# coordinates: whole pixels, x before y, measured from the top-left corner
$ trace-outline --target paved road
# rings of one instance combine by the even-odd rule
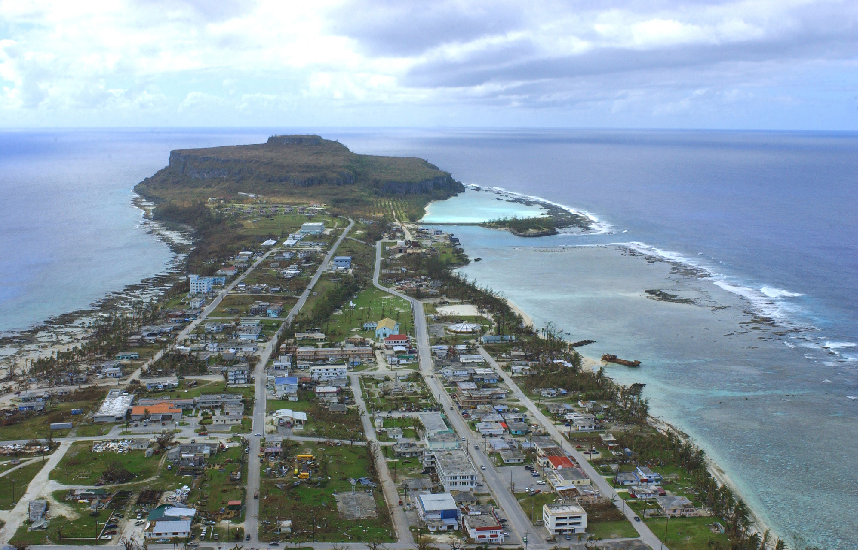
[[[631,508],[623,505],[616,499],[618,495],[608,482],[595,470],[583,454],[576,450],[564,437],[551,420],[547,418],[528,396],[524,394],[509,374],[504,371],[483,347],[478,346],[479,354],[498,372],[512,392],[514,397],[520,401],[522,405],[526,407],[534,419],[546,429],[559,445],[575,459],[592,482],[606,498],[612,499],[619,510],[623,512],[637,532],[643,542],[653,548],[659,548],[662,544],[645,523],[633,520],[636,514]]]
[[[481,470],[484,479],[492,495],[508,521],[507,528],[511,528],[516,534],[519,542],[526,533],[528,537],[528,546],[540,550],[547,548],[542,537],[538,536],[536,531],[482,450],[473,448],[478,441],[463,418],[456,411],[456,406],[434,374],[428,331],[422,302],[413,298],[380,285],[378,281],[381,263],[382,241],[376,244],[376,262],[373,281],[375,286],[409,301],[414,315],[415,331],[418,347],[418,356],[420,371],[430,391],[435,395],[443,409],[447,411],[452,427],[460,437],[464,437],[468,453],[477,467],[486,466],[486,470]]]
[[[404,509],[398,504],[399,498],[395,483],[392,478],[384,455],[380,452],[375,452],[374,457],[379,478],[397,535],[397,540],[401,543],[413,544],[414,541]],[[364,400],[360,383],[360,377],[357,373],[349,375],[353,393],[358,406],[364,431],[368,442],[378,444],[376,432]]]
[[[252,420],[252,433],[264,434],[267,402],[267,382],[265,372],[265,367],[276,348],[279,339],[283,332],[292,322],[306,302],[313,288],[326,269],[329,262],[342,242],[354,225],[354,221],[350,219],[348,225],[322,261],[319,267],[297,302],[293,307],[276,333],[268,343],[262,353],[254,369],[255,385],[255,402]],[[258,541],[259,509],[259,500],[253,497],[259,492],[261,480],[260,464],[258,458],[261,447],[261,438],[252,434],[250,441],[245,519],[245,534],[249,534],[252,541]]]

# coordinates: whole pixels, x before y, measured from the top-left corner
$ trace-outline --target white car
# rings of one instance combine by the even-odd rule
[[[537,480],[537,485],[544,485],[547,483],[543,480],[539,480],[538,482]]]
[[[252,434],[257,437],[261,437],[262,434],[257,432],[257,433]]]

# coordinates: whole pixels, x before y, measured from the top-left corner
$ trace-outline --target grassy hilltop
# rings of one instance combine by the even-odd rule
[[[134,187],[137,193],[157,203],[170,202],[181,206],[212,197],[235,197],[239,192],[257,194],[274,199],[324,202],[337,209],[359,214],[380,197],[400,197],[420,208],[432,200],[448,198],[465,189],[446,172],[424,160],[413,157],[389,157],[355,154],[339,142],[326,140],[318,136],[273,136],[264,144],[179,150],[171,152],[168,166]]]

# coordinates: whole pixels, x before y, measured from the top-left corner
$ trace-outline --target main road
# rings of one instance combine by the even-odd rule
[[[252,420],[252,435],[249,440],[248,469],[247,491],[245,517],[245,533],[250,536],[250,540],[258,542],[259,508],[259,499],[254,497],[258,495],[261,479],[260,465],[258,458],[261,447],[261,438],[255,434],[264,434],[267,400],[267,382],[265,372],[265,367],[274,351],[277,347],[277,343],[284,330],[291,324],[306,302],[318,280],[325,271],[331,259],[342,242],[354,225],[354,221],[349,218],[349,224],[326,255],[318,269],[276,333],[265,347],[254,369],[255,385],[255,402]]]
[[[373,283],[378,288],[409,301],[411,305],[414,318],[415,334],[417,341],[420,372],[430,390],[437,398],[442,407],[449,412],[448,416],[453,428],[462,439],[474,464],[481,467],[483,477],[492,495],[508,521],[507,527],[511,527],[521,540],[527,534],[529,547],[539,550],[547,548],[544,539],[539,536],[514,497],[496,471],[485,453],[479,448],[478,441],[462,417],[457,412],[457,407],[434,374],[426,319],[421,301],[382,286],[378,281],[381,267],[382,241],[376,244],[376,260]]]

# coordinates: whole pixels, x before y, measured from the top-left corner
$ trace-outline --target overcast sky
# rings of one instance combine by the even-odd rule
[[[539,1],[279,0],[0,0],[0,125],[7,127],[60,126],[460,126],[716,128],[858,130],[858,1],[702,1],[642,0]]]

